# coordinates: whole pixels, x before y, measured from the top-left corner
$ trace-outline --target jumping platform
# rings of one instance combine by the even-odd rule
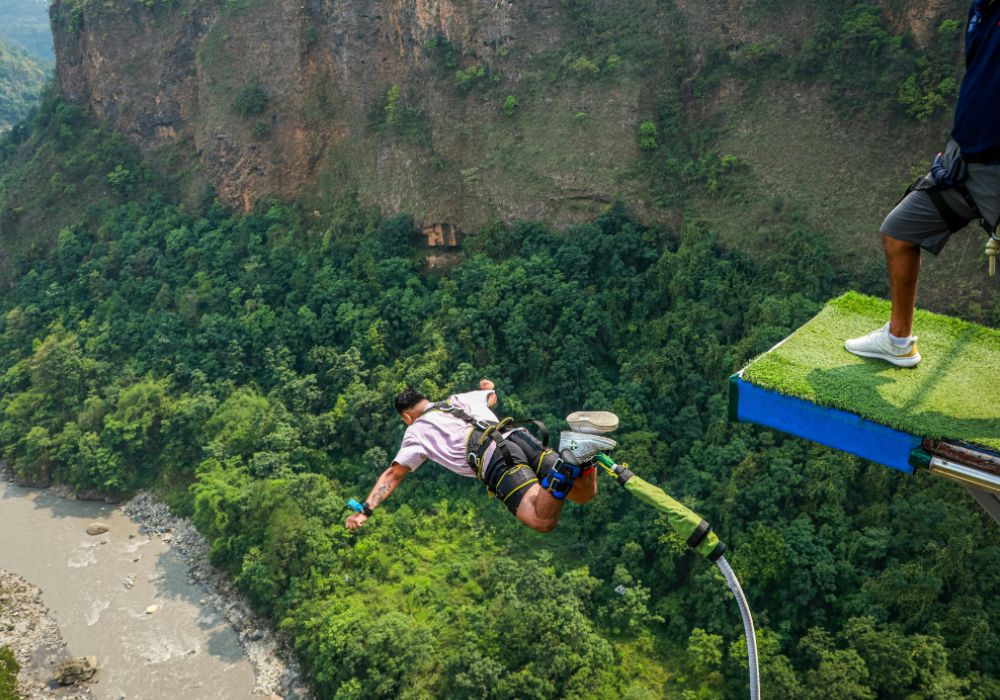
[[[921,469],[961,482],[994,519],[1000,522],[1000,331],[941,315],[918,311],[914,320],[922,362],[914,368],[902,369],[880,360],[857,357],[844,349],[845,339],[864,335],[886,322],[890,312],[889,302],[850,292],[830,302],[818,315],[730,379],[730,416],[735,420],[751,422],[805,438],[909,474]]]

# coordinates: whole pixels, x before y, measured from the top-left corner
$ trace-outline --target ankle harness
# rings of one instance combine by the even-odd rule
[[[571,464],[560,457],[544,475],[540,475],[539,484],[557,500],[564,500],[572,488],[576,480],[584,470],[581,466]]]

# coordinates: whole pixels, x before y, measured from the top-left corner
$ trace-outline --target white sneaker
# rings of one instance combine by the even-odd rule
[[[579,411],[570,414],[566,419],[573,432],[599,435],[608,433],[617,429],[619,425],[619,420],[616,414],[606,411]]]
[[[881,359],[900,367],[913,367],[919,363],[922,358],[916,347],[917,336],[911,336],[906,345],[900,346],[894,343],[890,337],[888,322],[883,327],[860,338],[850,339],[845,342],[845,347],[849,352],[862,357]]]
[[[571,464],[580,465],[586,464],[595,457],[598,452],[609,452],[615,448],[617,443],[609,438],[597,435],[567,431],[562,431],[560,437],[559,453],[562,458]]]

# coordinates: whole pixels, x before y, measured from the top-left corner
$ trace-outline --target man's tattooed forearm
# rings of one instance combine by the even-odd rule
[[[390,483],[382,483],[377,486],[369,500],[369,506],[373,507],[381,503],[389,494],[392,490],[394,485]]]
[[[367,500],[369,507],[374,508],[383,502],[392,492],[402,479],[402,476],[388,470],[380,476]]]

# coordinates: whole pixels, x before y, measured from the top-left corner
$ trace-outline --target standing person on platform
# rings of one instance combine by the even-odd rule
[[[967,71],[961,86],[951,138],[944,152],[938,154],[928,175],[918,179],[884,221],[881,231],[887,262],[892,309],[890,322],[866,336],[846,341],[845,348],[856,355],[881,359],[901,367],[913,367],[921,361],[912,327],[922,249],[937,256],[951,235],[973,221],[980,220],[990,235],[986,248],[992,274],[1000,248],[1000,234],[997,229],[1000,218],[1000,0],[973,0],[967,25],[965,55]]]

